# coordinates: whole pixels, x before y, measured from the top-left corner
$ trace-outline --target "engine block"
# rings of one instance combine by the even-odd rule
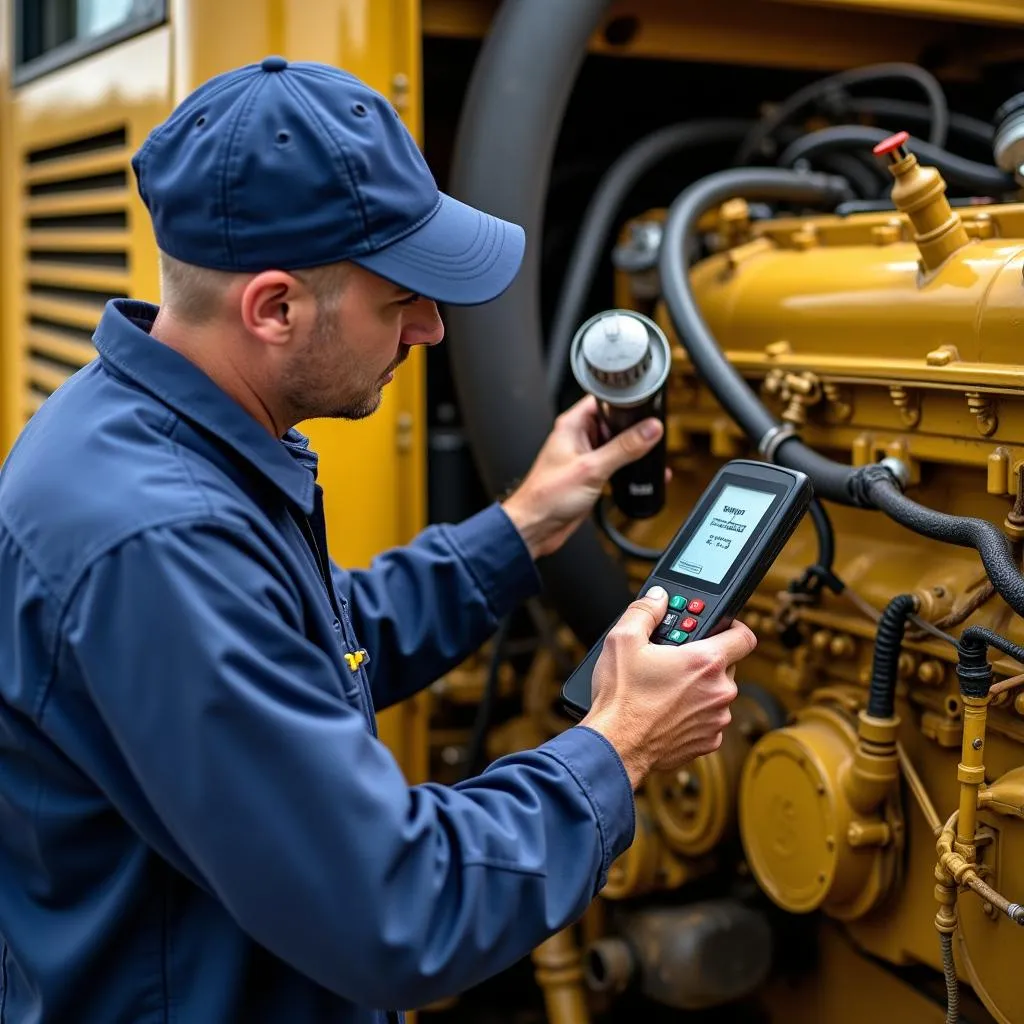
[[[910,626],[900,654],[897,705],[901,783],[881,808],[871,808],[857,779],[857,727],[870,679],[877,613],[898,593],[917,596],[921,617],[952,633],[977,623],[1024,643],[1024,624],[991,588],[976,552],[921,537],[875,511],[828,506],[836,537],[835,570],[848,589],[807,601],[789,587],[817,557],[811,524],[803,524],[748,605],[743,618],[760,640],[757,651],[742,668],[743,693],[726,744],[675,777],[650,780],[639,799],[654,831],[625,854],[604,895],[619,900],[711,869],[708,862],[733,857],[780,909],[796,916],[818,911],[840,925],[861,950],[892,965],[943,968],[935,928],[936,811],[942,822],[957,808],[965,710],[955,675],[956,649],[930,633]],[[714,252],[693,267],[691,283],[706,322],[728,358],[773,411],[796,429],[807,444],[836,460],[861,465],[895,455],[911,468],[908,496],[937,511],[986,519],[1007,531],[1019,557],[1024,527],[1024,205],[973,204],[959,209],[960,245],[932,267],[911,218],[899,212],[759,220],[748,203],[734,199],[718,209],[708,225]],[[751,454],[749,443],[694,371],[648,270],[618,274],[617,303],[652,314],[673,343],[667,438],[673,475],[667,509],[657,519],[624,527],[631,540],[653,547],[664,545],[723,459]],[[984,780],[1011,794],[1007,806],[980,810],[977,855],[981,876],[1010,899],[1024,898],[1024,779],[1024,679],[1016,662],[998,657],[984,753]],[[955,953],[958,972],[996,1021],[1024,1021],[1024,995],[1014,967],[1024,956],[1024,931],[982,898],[961,895]],[[665,213],[657,209],[628,224],[619,244],[659,229]],[[633,581],[639,586],[647,569],[637,564]],[[628,862],[647,857],[650,869]]]

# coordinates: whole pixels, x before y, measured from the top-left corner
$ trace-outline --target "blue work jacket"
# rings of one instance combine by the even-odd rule
[[[377,739],[374,712],[417,692],[481,645],[512,606],[538,589],[538,576],[521,537],[498,504],[455,526],[430,526],[411,544],[380,556],[368,571],[344,572],[328,560],[315,456],[297,431],[276,440],[193,364],[149,335],[156,307],[119,299],[107,306],[94,338],[100,355],[49,398],[23,431],[0,473],[0,1018],[3,1024],[73,1021],[77,1024],[302,1024],[382,1022],[497,973],[583,912],[634,833],[632,792],[619,757],[603,737],[578,725],[532,751],[502,758],[479,777],[456,786],[408,785],[389,750]],[[358,484],[331,500],[359,502]]]

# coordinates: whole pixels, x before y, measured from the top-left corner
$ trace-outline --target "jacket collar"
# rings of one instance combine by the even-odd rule
[[[227,445],[308,515],[313,511],[317,456],[309,448],[308,439],[293,427],[278,441],[240,405],[222,390],[198,367],[175,350],[149,336],[158,309],[154,304],[133,300],[116,299],[108,302],[94,335],[96,348],[104,361],[182,416],[204,428]]]

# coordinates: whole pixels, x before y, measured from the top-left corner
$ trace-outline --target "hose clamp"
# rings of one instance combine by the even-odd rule
[[[796,436],[796,429],[792,423],[782,423],[773,427],[763,435],[758,445],[758,451],[767,462],[774,463],[776,453],[781,444],[791,437]]]
[[[886,469],[893,477],[897,483],[901,492],[905,492],[910,480],[910,468],[904,461],[894,457],[886,457],[881,460],[880,465]]]

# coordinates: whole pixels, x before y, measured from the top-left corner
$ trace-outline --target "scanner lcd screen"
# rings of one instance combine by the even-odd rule
[[[771,507],[777,496],[774,492],[729,485],[724,486],[695,532],[671,565],[671,570],[692,578],[715,584],[720,584],[755,531],[756,527]]]

